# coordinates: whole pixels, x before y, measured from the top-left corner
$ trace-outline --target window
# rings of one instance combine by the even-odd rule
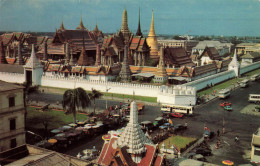
[[[17,145],[16,138],[12,139],[11,138],[10,144],[10,148],[15,148]]]
[[[15,130],[16,128],[16,119],[10,119],[10,130]]]
[[[9,97],[9,107],[11,107],[15,106],[15,97]]]

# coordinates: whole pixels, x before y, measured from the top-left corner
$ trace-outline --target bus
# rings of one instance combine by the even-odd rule
[[[218,97],[221,99],[224,99],[230,96],[230,90],[228,89],[224,89],[222,90],[218,93]]]
[[[249,94],[248,102],[249,100],[249,102],[260,103],[260,94]]]
[[[189,106],[175,105],[167,104],[163,104],[161,110],[164,113],[174,113],[172,112],[180,113],[184,114],[191,115],[193,114],[193,110],[194,110],[193,106]]]
[[[240,86],[244,88],[248,86],[249,84],[249,80],[248,79],[244,79],[246,80],[242,80],[240,83]]]
[[[256,74],[252,75],[250,79],[253,81],[257,81],[260,77],[260,75],[259,74]]]

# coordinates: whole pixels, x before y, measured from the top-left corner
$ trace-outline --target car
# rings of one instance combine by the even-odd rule
[[[152,122],[150,121],[144,121],[142,122],[141,123],[141,128],[144,130],[148,130],[146,129],[150,130],[153,130],[154,126]]]
[[[158,127],[161,129],[168,129],[168,127],[173,128],[171,127],[175,127],[171,124],[169,123],[165,123],[162,125]]]
[[[204,156],[210,156],[211,154],[211,150],[210,149],[202,148],[196,148],[195,150],[194,148],[194,152],[197,154],[200,154]]]
[[[224,106],[224,109],[228,111],[231,111],[232,109],[232,107],[230,106]]]
[[[183,114],[174,112],[175,113],[170,113],[170,116],[178,118],[182,118],[184,115]]]
[[[178,124],[174,125],[175,132],[176,131],[178,131],[187,129],[187,127],[181,124]]]
[[[224,102],[220,104],[221,107],[230,106],[233,104],[229,102]]]
[[[163,117],[157,117],[153,123],[155,127],[158,127],[164,124],[165,120]]]

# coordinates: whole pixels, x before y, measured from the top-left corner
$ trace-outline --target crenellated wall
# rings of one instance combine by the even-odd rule
[[[132,95],[135,93],[135,95],[144,96],[156,97],[158,92],[159,86],[148,85],[138,84],[124,83],[114,82],[110,82],[95,80],[87,80],[79,79],[67,78],[63,78],[51,76],[43,76],[41,80],[41,85],[44,86],[54,87],[63,88],[68,88],[81,87],[86,90],[90,90],[93,88],[102,92],[106,92],[106,89],[109,89],[108,92],[111,93],[125,94]]]
[[[24,74],[16,73],[0,72],[0,80],[12,83],[21,83],[25,82],[25,78]]]
[[[196,103],[196,88],[187,86],[179,85],[177,85],[172,87],[162,86],[161,87],[159,90],[157,97],[157,102],[159,103],[168,104],[187,105],[195,105]]]
[[[236,77],[235,72],[232,70],[228,70],[230,71],[227,71],[219,73],[197,80],[183,84],[183,85],[187,86],[191,86],[197,88],[195,89],[199,90],[203,89],[207,87],[207,85],[216,84],[232,78]],[[244,66],[240,68],[240,74],[243,74],[250,71],[254,70],[258,68],[260,68],[260,61],[253,64],[247,65],[249,66]]]

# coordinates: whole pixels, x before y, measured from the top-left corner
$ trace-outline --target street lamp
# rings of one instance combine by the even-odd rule
[[[25,131],[33,135],[40,137],[42,140],[43,141],[44,140],[43,137],[31,131]]]
[[[107,88],[106,86],[106,93],[112,88]],[[107,102],[107,97],[106,100],[106,109],[108,109]]]

